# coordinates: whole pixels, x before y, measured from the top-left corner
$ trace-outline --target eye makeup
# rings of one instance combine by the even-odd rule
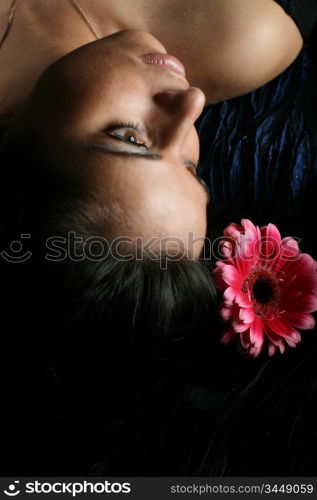
[[[139,124],[136,124],[132,122],[115,122],[102,131],[111,137],[122,141],[142,149],[148,150],[149,148],[146,140],[143,139]],[[122,129],[123,133],[119,133]]]
[[[109,153],[120,154],[130,156],[138,156],[151,159],[162,159],[161,155],[150,151],[147,142],[142,138],[143,133],[140,129],[140,125],[131,121],[123,122],[125,121],[116,121],[101,131],[103,133],[113,140],[119,141],[130,145],[138,151],[112,151],[105,147],[95,144],[95,147],[102,149],[108,150]],[[198,163],[190,159],[184,159],[183,162],[185,166],[195,178],[205,192],[207,199],[207,205],[211,199],[210,190],[206,184],[197,174]],[[120,133],[122,129],[123,133]]]

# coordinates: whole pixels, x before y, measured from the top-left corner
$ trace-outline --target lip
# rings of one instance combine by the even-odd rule
[[[156,54],[148,54],[141,56],[141,60],[146,64],[151,64],[155,65],[164,66],[185,78],[186,76],[185,69],[182,63],[175,57],[168,54],[162,54],[160,53]]]

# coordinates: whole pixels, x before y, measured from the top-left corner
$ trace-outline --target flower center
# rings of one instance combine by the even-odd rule
[[[274,297],[274,292],[273,287],[271,281],[264,277],[261,277],[254,283],[253,288],[253,294],[256,301],[263,304],[270,302]]]
[[[241,290],[248,294],[249,298],[252,302],[253,308],[256,315],[262,318],[268,319],[272,319],[278,315],[279,311],[280,296],[281,286],[283,281],[279,276],[272,273],[272,272],[265,268],[256,267],[251,269],[249,274],[245,280]]]

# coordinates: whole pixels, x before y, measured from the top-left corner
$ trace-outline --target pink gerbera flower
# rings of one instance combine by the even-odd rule
[[[272,224],[260,228],[253,225],[251,221],[243,218],[241,225],[231,224],[225,229],[220,248],[225,260],[216,262],[214,273],[217,285],[224,292],[223,301],[220,311],[222,318],[230,322],[230,326],[222,338],[223,343],[238,341],[249,355],[256,357],[267,347],[270,357],[277,349],[283,354],[286,344],[294,348],[301,340],[301,336],[297,329],[313,329],[316,322],[310,313],[317,309],[317,262],[309,255],[300,253],[297,242],[291,237],[282,239],[276,226]]]

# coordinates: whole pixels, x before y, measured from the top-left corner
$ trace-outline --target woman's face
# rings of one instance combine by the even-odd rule
[[[190,255],[198,256],[201,251],[206,230],[206,214],[207,194],[194,173],[199,154],[199,143],[194,123],[201,113],[205,100],[203,93],[198,89],[190,87],[185,77],[166,66],[143,62],[142,56],[152,53],[166,54],[165,48],[150,34],[140,31],[129,30],[115,34],[79,48],[60,59],[45,71],[34,88],[26,107],[27,126],[39,137],[42,149],[62,175],[72,176],[105,205],[116,207],[117,213],[122,214],[116,226],[115,236],[142,237],[146,240],[155,237],[181,240]]]

